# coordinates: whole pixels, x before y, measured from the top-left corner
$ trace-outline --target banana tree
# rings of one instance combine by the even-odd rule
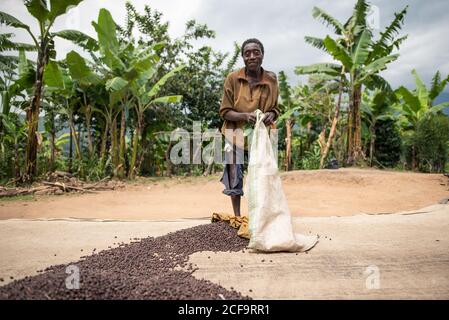
[[[322,73],[338,77],[343,74],[348,80],[350,107],[348,126],[347,163],[352,164],[363,158],[361,131],[361,117],[360,110],[362,87],[364,85],[371,89],[376,87],[391,91],[390,86],[378,73],[386,68],[387,64],[398,58],[399,54],[391,54],[394,48],[398,48],[406,37],[395,38],[403,23],[404,17],[407,11],[407,7],[397,14],[391,24],[387,27],[378,40],[374,41],[372,32],[367,23],[367,16],[369,9],[369,4],[363,0],[358,0],[356,4],[351,17],[343,24],[320,8],[314,7],[313,16],[332,28],[339,37],[334,39],[327,35],[324,39],[306,36],[305,41],[317,48],[323,50],[340,63],[323,63],[306,66],[300,66],[295,69],[297,74],[311,74]]]
[[[71,30],[57,35],[72,41],[89,50],[91,56],[100,72],[103,83],[109,95],[109,102],[101,108],[92,107],[92,111],[102,114],[106,124],[106,133],[109,127],[111,142],[111,156],[114,168],[114,174],[121,178],[125,176],[125,163],[126,145],[125,141],[127,117],[130,109],[135,107],[137,115],[137,131],[133,138],[138,140],[141,134],[143,122],[143,113],[152,105],[156,103],[173,103],[179,100],[178,96],[155,98],[160,89],[168,79],[182,68],[177,68],[163,77],[152,87],[147,84],[155,78],[159,56],[155,53],[163,47],[164,43],[156,43],[149,47],[135,46],[132,42],[121,43],[118,38],[116,30],[117,26],[108,10],[101,8],[97,21],[91,22],[97,33],[98,41],[78,32]],[[66,58],[70,69],[75,78],[84,82],[87,86],[92,85],[92,78],[95,74],[88,68],[84,58],[72,51]],[[128,175],[133,177],[134,173],[138,145],[134,143],[130,168]],[[106,146],[106,136],[103,136],[102,149]],[[120,132],[116,132],[119,124]],[[102,151],[102,161],[105,159]],[[117,120],[120,115],[120,124]]]
[[[32,32],[30,27],[14,17],[4,12],[0,12],[0,23],[13,27],[23,29],[30,35],[37,50],[38,55],[37,57],[36,76],[34,86],[34,91],[30,106],[27,111],[28,131],[28,139],[26,149],[26,163],[25,167],[24,180],[31,182],[36,174],[37,166],[37,149],[38,143],[36,133],[38,125],[42,92],[44,81],[43,77],[45,68],[50,58],[55,56],[53,37],[51,30],[56,18],[66,13],[69,8],[77,5],[83,0],[26,0],[25,5],[29,13],[37,20],[40,32],[38,36]]]
[[[323,141],[329,118],[329,114],[332,107],[332,99],[334,88],[333,77],[323,76],[314,76],[309,79],[309,84],[300,85],[292,88],[290,86],[288,91],[285,90],[284,76],[280,74],[280,78],[281,105],[283,113],[279,118],[277,122],[282,126],[284,119],[287,124],[290,119],[290,135],[286,127],[287,140],[286,138],[286,161],[290,161],[287,150],[293,147],[293,125],[297,124],[300,130],[300,137],[305,137],[306,142],[305,149],[309,149],[311,145],[313,136],[312,131],[312,123],[317,123],[321,128],[321,133],[318,135],[320,154],[323,150]],[[303,156],[303,149],[302,138],[300,138],[300,148],[298,156]],[[292,152],[290,150],[290,157],[293,158]],[[286,96],[289,91],[290,96]],[[305,132],[302,128],[306,128]],[[292,145],[289,147],[289,142]],[[287,163],[284,165],[287,167]]]
[[[344,73],[344,69],[343,67],[342,74],[339,79],[338,90],[338,96],[335,111],[330,129],[330,130],[326,143],[321,154],[320,163],[320,169],[323,169],[325,166],[325,162],[329,153],[331,145],[332,145],[336,131],[339,117],[340,113],[342,98],[344,88],[343,88],[345,80]]]
[[[5,134],[3,140],[6,143],[8,143],[13,146],[13,152],[12,157],[14,160],[13,171],[13,175],[15,179],[19,180],[21,175],[20,166],[20,161],[21,157],[20,154],[21,150],[21,146],[23,146],[23,142],[26,138],[26,126],[20,124],[16,122],[11,119],[11,114],[8,115],[0,114],[0,119],[3,126],[5,130]]]
[[[411,70],[415,80],[416,88],[411,91],[403,86],[399,87],[395,92],[399,102],[395,104],[396,109],[402,110],[402,125],[407,135],[415,131],[420,120],[430,114],[434,114],[440,112],[444,109],[449,106],[449,102],[443,102],[437,105],[434,105],[434,101],[445,88],[449,81],[449,75],[443,80],[441,80],[441,75],[439,71],[434,75],[429,91],[416,70]],[[416,148],[414,144],[412,146],[412,169],[416,170]]]
[[[74,81],[69,75],[69,71],[65,69],[61,69],[56,61],[52,60],[48,62],[44,75],[44,80],[47,86],[47,92],[50,94],[54,93],[62,97],[62,104],[60,110],[63,113],[67,115],[71,134],[74,138],[73,140],[77,157],[80,164],[79,168],[81,177],[84,176],[82,161],[83,157],[74,120],[75,113],[75,109],[79,103],[79,99],[77,99],[75,92],[76,87]]]
[[[287,81],[287,77],[282,70],[279,74],[279,89],[280,93],[281,101],[280,105],[283,113],[284,113],[294,108],[295,106],[294,101],[293,103],[291,88]],[[292,119],[292,114],[288,114],[288,115],[285,119],[286,138],[285,139],[286,146],[285,155],[284,165],[286,171],[290,171],[292,163],[292,153],[291,155],[292,147],[292,127],[294,124],[294,119]]]
[[[19,88],[15,85],[14,85],[18,75],[16,71],[20,62],[19,57],[12,55],[6,55],[3,53],[11,50],[23,52],[28,51],[34,51],[36,50],[35,46],[29,44],[16,42],[12,41],[13,33],[4,33],[0,35],[0,87],[2,114],[6,115],[9,113],[11,106],[12,99],[18,94]],[[0,134],[2,130],[2,126],[0,122]],[[24,58],[24,53],[21,54]]]
[[[134,178],[136,173],[136,160],[137,160],[144,122],[144,112],[154,105],[160,104],[179,103],[182,99],[182,95],[176,95],[157,97],[158,94],[168,80],[176,74],[186,67],[182,64],[166,74],[153,85],[148,86],[148,81],[157,69],[153,67],[148,69],[148,72],[144,72],[139,78],[131,84],[131,89],[134,99],[136,100],[135,109],[137,119],[137,123],[133,138],[130,168],[128,175],[130,179]]]
[[[88,66],[83,58],[73,50],[66,55],[66,60],[70,73],[71,78],[76,82],[77,88],[81,95],[81,110],[84,114],[86,123],[87,138],[89,157],[92,158],[94,151],[94,145],[92,139],[91,124],[93,109],[93,105],[95,102],[88,98],[89,89],[100,83],[101,81],[100,77],[96,75],[92,69]]]
[[[370,138],[369,149],[369,165],[372,166],[374,157],[374,148],[376,140],[376,136],[375,132],[378,121],[389,119],[397,119],[398,114],[391,106],[391,102],[393,98],[385,93],[379,89],[377,89],[371,93],[365,92],[362,97],[361,111],[362,109],[363,119],[367,122],[369,133]]]

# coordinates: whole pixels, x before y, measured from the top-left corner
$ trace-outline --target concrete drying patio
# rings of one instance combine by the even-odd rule
[[[341,217],[306,217],[293,219],[299,232],[320,234],[320,242],[309,253],[281,253],[265,254],[248,252],[226,253],[201,252],[190,256],[190,261],[198,266],[198,270],[193,273],[194,277],[207,279],[228,289],[233,288],[256,299],[449,299],[449,204],[441,204],[410,212],[384,215],[361,215]],[[53,265],[74,262],[82,256],[92,254],[93,248],[97,251],[117,246],[119,242],[129,242],[134,238],[156,236],[210,222],[206,219],[162,221],[120,221],[59,219],[55,220],[22,220],[12,219],[0,221],[0,276],[3,280],[0,285],[25,276],[37,274],[37,270]]]

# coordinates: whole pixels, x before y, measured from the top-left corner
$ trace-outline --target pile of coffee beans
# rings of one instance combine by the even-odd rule
[[[122,243],[118,247],[98,252],[96,250],[92,255],[83,257],[79,261],[63,265],[57,265],[48,268],[38,275],[14,281],[0,288],[0,299],[159,299],[251,299],[234,290],[228,290],[209,281],[197,279],[191,275],[196,269],[192,264],[188,263],[189,255],[201,251],[224,252],[222,251],[234,252],[242,250],[248,245],[248,240],[238,237],[237,231],[224,222],[219,222],[197,226],[171,233],[157,238],[149,237],[126,244]]]

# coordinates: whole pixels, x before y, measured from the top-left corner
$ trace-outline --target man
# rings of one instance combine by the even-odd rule
[[[265,113],[264,122],[266,126],[272,125],[279,115],[278,100],[279,90],[276,75],[272,72],[263,69],[262,64],[264,56],[264,49],[263,44],[258,40],[253,38],[244,41],[241,48],[241,52],[245,67],[228,75],[224,84],[224,91],[219,112],[220,116],[224,121],[222,132],[225,136],[227,145],[232,146],[225,152],[225,166],[223,175],[221,181],[225,186],[223,193],[230,196],[235,216],[240,216],[240,204],[243,193],[243,155],[245,147],[242,133],[246,124],[254,124],[256,119],[253,112],[258,109]]]

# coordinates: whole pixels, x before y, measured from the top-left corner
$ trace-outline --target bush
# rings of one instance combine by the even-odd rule
[[[418,124],[415,132],[413,136],[413,142],[416,146],[417,160],[420,171],[427,172],[435,172],[440,173],[444,171],[449,155],[449,117],[444,115],[429,115],[421,120]]]
[[[374,156],[378,163],[385,167],[395,167],[399,161],[401,157],[401,152],[402,142],[400,134],[394,120],[390,119],[383,120],[379,120],[376,125],[375,130],[375,134],[376,138],[374,146]]]
[[[300,160],[299,167],[299,169],[308,170],[312,170],[319,169],[320,167],[320,162],[321,156],[320,147],[317,141],[315,141],[311,146],[310,150],[306,151],[303,156]]]

